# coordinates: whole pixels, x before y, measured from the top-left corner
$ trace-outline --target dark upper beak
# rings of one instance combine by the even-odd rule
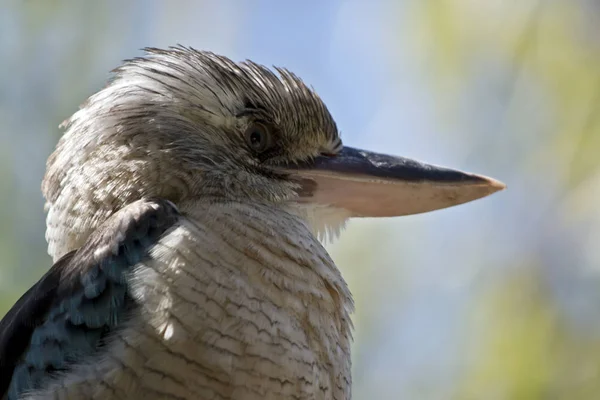
[[[484,197],[505,188],[504,184],[492,178],[422,163],[414,160],[375,153],[349,147],[344,147],[342,151],[335,155],[318,157],[312,161],[295,166],[289,166],[285,169],[301,183],[300,201],[328,205],[349,210],[352,216],[369,217],[399,216],[425,212],[454,206]]]

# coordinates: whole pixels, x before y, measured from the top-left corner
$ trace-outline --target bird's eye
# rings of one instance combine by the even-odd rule
[[[265,125],[261,123],[253,123],[247,130],[245,134],[245,138],[248,145],[253,151],[257,153],[261,153],[267,150],[271,145],[272,137],[270,129]]]

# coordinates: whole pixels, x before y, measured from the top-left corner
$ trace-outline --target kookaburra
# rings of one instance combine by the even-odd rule
[[[444,208],[478,199],[504,188],[503,184],[490,178],[343,146],[336,124],[321,99],[294,74],[282,68],[274,72],[253,62],[236,63],[225,57],[184,47],[165,50],[150,48],[143,57],[128,60],[118,67],[108,85],[90,98],[64,125],[66,131],[48,161],[42,188],[46,201],[48,251],[55,263],[43,277],[21,297],[0,322],[0,399],[237,399],[351,399],[351,295],[342,276],[319,239],[336,234],[349,217],[396,217]]]

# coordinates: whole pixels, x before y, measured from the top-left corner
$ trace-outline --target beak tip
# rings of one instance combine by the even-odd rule
[[[476,198],[481,198],[486,197],[495,193],[503,190],[507,188],[506,184],[500,181],[493,178],[482,175],[474,174],[472,176],[479,182],[474,182],[474,188],[479,194]],[[478,189],[475,189],[477,187]]]
[[[507,188],[507,185],[500,181],[493,178],[488,177],[484,176],[479,176],[481,179],[485,181],[486,186],[488,186],[490,190],[490,194],[500,191],[501,191]]]

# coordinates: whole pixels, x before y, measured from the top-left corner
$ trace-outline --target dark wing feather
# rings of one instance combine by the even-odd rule
[[[106,335],[118,329],[122,321],[136,304],[129,296],[127,278],[132,266],[148,256],[148,250],[176,221],[179,215],[172,203],[164,200],[140,200],[120,210],[93,232],[81,248],[65,255],[29,290],[20,298],[0,322],[0,399],[7,395],[8,399],[17,398],[20,393],[42,387],[45,380],[58,372],[68,371],[74,364],[97,351],[102,345]]]
[[[40,326],[44,321],[44,317],[51,305],[57,289],[61,271],[66,263],[70,262],[75,251],[64,256],[58,261],[53,266],[42,278],[23,295],[0,321],[0,395],[5,393],[9,385],[14,367],[24,351],[28,346],[31,335],[36,327]]]

